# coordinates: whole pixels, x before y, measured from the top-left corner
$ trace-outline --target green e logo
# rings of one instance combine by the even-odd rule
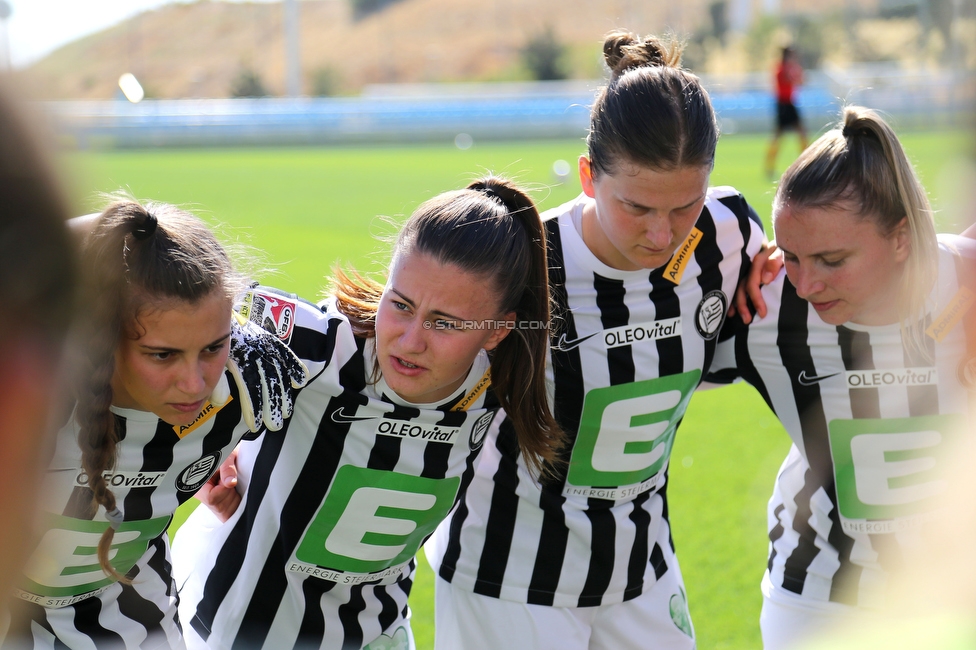
[[[102,534],[108,527],[108,522],[83,520],[52,514],[46,514],[46,530],[25,568],[26,583],[24,589],[38,595],[56,597],[67,597],[84,594],[115,582],[100,567],[97,557],[97,547]],[[162,534],[171,519],[167,516],[149,520],[123,522],[115,533],[108,558],[121,574],[126,574],[146,552],[149,542]],[[51,558],[57,558],[61,561],[54,565]]]
[[[460,478],[433,479],[346,465],[337,471],[332,488],[297,549],[296,557],[303,562],[342,571],[361,573],[371,573],[405,562],[416,553],[423,541],[450,511],[460,483]]]
[[[965,423],[961,415],[938,415],[919,417],[880,419],[832,420],[828,426],[831,451],[833,458],[839,512],[845,518],[857,520],[886,520],[927,512],[936,506],[937,498],[949,489],[945,479],[947,454],[962,431]]]
[[[621,486],[639,483],[661,471],[669,458],[677,425],[684,413],[702,372],[696,369],[685,373],[591,390],[585,396],[577,438],[571,459],[566,481],[575,486]]]

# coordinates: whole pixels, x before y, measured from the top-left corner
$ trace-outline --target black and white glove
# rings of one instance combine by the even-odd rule
[[[309,378],[309,371],[305,365],[279,338],[251,322],[245,320],[235,313],[231,325],[230,350],[227,365],[239,388],[243,416],[252,433],[261,430],[261,421],[269,431],[278,431],[283,427],[285,419],[291,416],[297,390],[305,386]]]

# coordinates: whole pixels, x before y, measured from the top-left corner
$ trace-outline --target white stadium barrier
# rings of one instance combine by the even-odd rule
[[[584,137],[588,124],[588,108],[601,81],[579,82],[418,85],[409,84],[367,87],[360,97],[185,100],[146,100],[136,105],[123,100],[51,102],[45,104],[65,142],[80,147],[229,146],[450,141],[463,132],[475,140],[507,140]],[[842,103],[858,103],[885,111],[897,124],[912,128],[969,125],[976,98],[972,76],[951,72],[910,74],[885,68],[864,68],[844,71],[810,72],[798,96],[798,106],[812,134],[835,119]],[[703,77],[725,133],[769,131],[774,117],[769,75],[755,75]]]

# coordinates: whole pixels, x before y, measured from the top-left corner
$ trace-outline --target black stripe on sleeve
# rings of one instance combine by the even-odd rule
[[[737,218],[739,230],[742,236],[743,243],[740,255],[741,261],[739,277],[740,281],[747,276],[751,268],[751,261],[747,248],[752,235],[752,228],[757,227],[760,233],[764,234],[764,226],[759,216],[750,204],[749,205],[742,194],[720,198],[719,202],[728,208]]]
[[[329,362],[334,356],[334,351],[337,333],[343,321],[337,318],[331,318],[328,323],[326,332],[321,332],[315,329],[300,327],[296,327],[288,345],[296,355],[302,359],[314,362]]]

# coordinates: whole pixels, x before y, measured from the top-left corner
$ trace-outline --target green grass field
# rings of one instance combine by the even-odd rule
[[[314,298],[321,293],[334,264],[381,275],[395,226],[422,201],[444,190],[457,188],[486,171],[509,175],[528,187],[542,210],[555,206],[580,192],[574,171],[565,185],[556,185],[551,171],[554,160],[565,159],[572,167],[585,145],[580,141],[477,144],[466,152],[445,145],[305,149],[162,150],[72,153],[64,157],[77,213],[95,211],[104,203],[95,194],[123,189],[136,198],[178,203],[216,225],[225,241],[242,245],[241,260],[261,281]],[[765,507],[775,473],[789,446],[786,433],[750,387],[738,385],[695,395],[672,452],[670,499],[673,533],[688,592],[700,648],[759,648],[758,618],[761,601],[759,586],[766,558]],[[968,133],[907,134],[903,141],[929,191],[942,231],[959,232],[964,225],[962,185],[970,186],[964,161],[973,148]],[[774,187],[761,173],[765,136],[729,136],[721,139],[712,185],[733,185],[743,192],[767,224]],[[433,647],[433,576],[424,563],[412,594],[413,625],[419,648]],[[797,148],[788,139],[780,153],[781,168]],[[173,531],[187,512],[179,512]]]

